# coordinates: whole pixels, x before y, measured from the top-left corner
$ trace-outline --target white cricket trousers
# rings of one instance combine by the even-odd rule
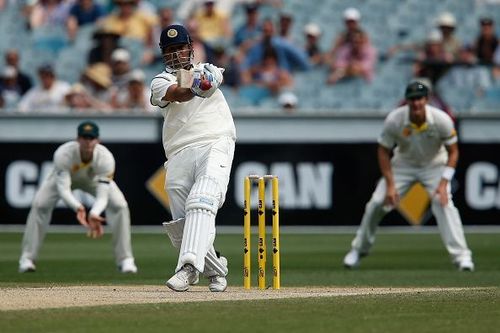
[[[28,217],[22,244],[22,250],[21,259],[26,258],[32,260],[37,259],[51,219],[53,210],[59,199],[59,196],[56,185],[55,177],[49,176],[42,184],[35,196]],[[110,186],[108,204],[105,211],[106,215],[106,223],[111,227],[112,235],[112,242],[114,249],[114,254],[117,266],[126,258],[133,258],[131,245],[130,224],[130,215],[128,205],[122,193],[115,182],[111,181]],[[88,188],[81,188],[81,190],[95,196],[95,185]]]
[[[436,219],[442,240],[453,262],[456,263],[467,259],[471,260],[471,252],[467,245],[464,234],[461,219],[458,210],[453,204],[450,184],[448,184],[448,194],[449,200],[447,205],[443,207],[440,203],[438,198],[433,195],[440,181],[444,167],[442,164],[437,166],[419,167],[397,166],[393,166],[393,172],[396,189],[400,196],[404,195],[414,183],[419,182],[424,186],[431,197],[431,209]],[[367,254],[374,243],[376,230],[381,220],[388,212],[384,207],[384,203],[386,192],[386,183],[384,178],[381,178],[370,200],[366,205],[364,214],[362,218],[361,224],[357,231],[356,236],[352,242],[352,248],[359,251],[360,253]]]
[[[173,156],[170,156],[165,166],[167,173],[165,183],[165,188],[168,194],[170,207],[173,220],[186,217],[186,203],[194,185],[204,178],[209,177],[214,181],[215,187],[211,194],[218,199],[218,209],[223,205],[229,181],[235,146],[234,139],[227,137],[223,137],[212,143],[188,147],[182,150]],[[199,240],[193,239],[189,241],[195,243],[199,241],[207,244],[206,248],[200,249],[200,253],[206,253],[211,250],[214,254],[213,242],[215,238],[215,224],[205,228],[205,223],[216,223],[210,218],[201,216],[198,223],[204,223],[195,230],[194,238],[199,238]],[[201,257],[196,259],[199,265],[194,267],[203,272],[202,264],[204,260]],[[177,268],[178,270],[182,265],[181,256]],[[206,235],[202,233],[210,233],[210,237]],[[187,232],[185,226],[184,235]]]

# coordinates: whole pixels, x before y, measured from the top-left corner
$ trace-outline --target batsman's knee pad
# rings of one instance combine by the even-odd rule
[[[199,209],[208,211],[215,215],[219,207],[219,203],[221,195],[221,192],[217,181],[215,178],[208,176],[202,176],[193,186],[187,199],[185,209],[187,214],[191,210]]]
[[[180,218],[178,219],[162,223],[164,228],[167,235],[170,239],[173,246],[178,249],[181,247],[183,235],[185,220],[185,218]]]

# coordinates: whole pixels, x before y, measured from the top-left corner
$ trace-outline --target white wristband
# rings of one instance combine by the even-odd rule
[[[450,181],[452,180],[455,173],[455,168],[447,166],[446,166],[443,171],[442,178],[447,180]]]

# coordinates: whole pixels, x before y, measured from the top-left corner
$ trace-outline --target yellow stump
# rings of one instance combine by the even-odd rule
[[[250,215],[251,207],[251,202],[250,198],[251,190],[251,182],[249,177],[245,177],[244,184],[244,265],[243,269],[244,283],[244,289],[251,289],[251,217],[251,213]]]
[[[265,179],[261,176],[258,181],[258,189],[259,193],[258,206],[258,270],[259,268],[258,277],[258,285],[259,289],[266,289],[266,280],[265,276],[266,262],[266,237],[265,214]]]
[[[273,236],[272,240],[273,250],[273,289],[280,289],[280,236],[279,213],[279,182],[277,177],[272,178],[272,206],[273,204],[272,213],[272,230]]]

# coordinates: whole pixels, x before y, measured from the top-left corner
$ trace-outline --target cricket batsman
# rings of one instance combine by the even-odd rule
[[[166,27],[162,32],[159,44],[165,64],[165,70],[153,78],[151,85],[152,94],[150,103],[161,108],[164,117],[163,134],[163,144],[167,161],[165,165],[167,173],[165,188],[170,199],[170,207],[173,220],[164,224],[167,233],[174,247],[179,248],[179,256],[175,273],[165,284],[174,291],[184,291],[197,282],[200,272],[209,279],[209,290],[213,292],[223,292],[227,286],[226,276],[228,271],[226,258],[218,256],[213,245],[216,233],[215,222],[217,211],[223,205],[228,185],[234,152],[236,135],[233,119],[228,105],[219,87],[223,80],[223,69],[207,63],[193,64],[193,52],[192,39],[184,26],[175,24]]]

